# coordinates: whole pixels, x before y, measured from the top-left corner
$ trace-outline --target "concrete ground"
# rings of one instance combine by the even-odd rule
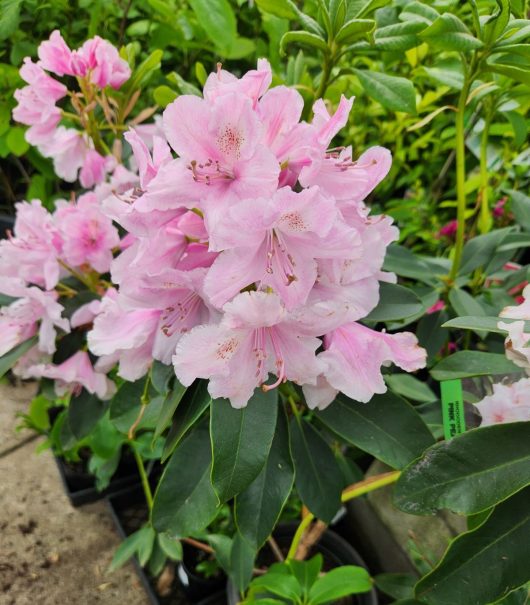
[[[72,507],[64,492],[53,457],[49,451],[36,455],[35,450],[42,440],[27,441],[31,431],[14,432],[20,421],[15,414],[27,410],[35,389],[34,385],[25,384],[15,388],[4,383],[0,387],[0,605],[148,605],[148,600],[130,564],[110,575],[105,572],[120,541],[115,530],[105,503],[99,502],[76,509]]]

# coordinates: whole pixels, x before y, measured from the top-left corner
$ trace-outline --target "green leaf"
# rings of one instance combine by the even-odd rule
[[[153,529],[149,526],[145,526],[130,535],[120,544],[115,553],[109,568],[109,572],[114,572],[126,563],[133,555],[138,555],[142,566],[146,563],[151,553],[156,535]]]
[[[166,533],[158,533],[158,542],[160,547],[163,551],[171,560],[176,561],[181,561],[183,556],[182,544],[180,540],[173,538]]]
[[[0,40],[3,40],[11,36],[18,28],[20,17],[20,11],[23,0],[1,0],[0,5]]]
[[[526,231],[530,231],[530,197],[521,192],[509,189],[505,191],[510,196],[512,209],[518,224]]]
[[[231,560],[230,560],[233,541],[230,537],[220,534],[209,534],[205,537],[207,541],[214,550],[216,559],[219,564],[226,573],[230,573],[231,567]]]
[[[329,51],[328,47],[324,39],[315,34],[303,31],[289,31],[283,35],[280,41],[280,53],[284,55],[287,45],[294,43],[299,46],[304,46],[312,49],[315,48],[325,53]]]
[[[478,49],[483,46],[483,42],[473,36],[464,23],[454,14],[448,12],[441,15],[428,27],[424,31],[420,33],[420,37],[424,39],[427,43],[435,48],[446,50],[465,51]]]
[[[497,248],[501,245],[503,241],[513,230],[512,228],[502,228],[486,234],[477,236],[469,240],[464,246],[461,266],[459,271],[459,275],[465,275],[480,267],[486,267],[495,255]]]
[[[526,583],[529,577],[530,543],[530,489],[526,489],[499,505],[482,525],[473,531],[462,534],[452,541],[446,553],[435,569],[419,581],[415,588],[416,597],[429,605],[479,605],[496,602],[513,590]]]
[[[294,470],[290,452],[289,435],[285,414],[282,407],[279,414],[275,433],[271,447],[264,466],[260,473],[248,487],[236,497],[234,513],[238,529],[245,539],[256,548],[260,548],[271,533],[277,522],[284,505],[291,491],[294,480]]]
[[[292,452],[295,468],[295,479],[296,487],[303,502],[314,515],[329,524],[341,506],[341,493],[344,486],[341,470],[329,446],[319,432],[303,418],[299,420],[293,417],[290,423]]]
[[[127,434],[129,430],[138,417],[141,407],[141,400],[145,385],[146,378],[142,378],[134,382],[125,382],[118,390],[110,402],[110,419],[116,428],[123,433]]]
[[[106,404],[95,395],[91,394],[83,388],[81,393],[77,396],[71,398],[68,408],[68,422],[71,430],[77,439],[82,439],[89,434],[106,411]]]
[[[447,58],[437,62],[433,67],[420,67],[421,72],[425,73],[428,78],[438,84],[451,87],[456,90],[460,90],[463,86],[464,78],[461,62],[452,58]]]
[[[182,438],[201,416],[210,405],[211,401],[211,397],[207,391],[208,382],[204,380],[199,380],[187,389],[174,413],[171,428],[166,439],[161,461],[164,462],[171,454]]]
[[[436,281],[433,271],[425,261],[407,248],[398,244],[391,244],[387,249],[383,268],[387,271],[393,272],[400,276],[419,280],[425,283],[430,284]]]
[[[420,45],[422,41],[417,34],[427,27],[423,21],[406,21],[402,23],[393,24],[383,27],[377,29],[374,36],[375,42],[374,46],[379,50],[396,51],[405,51]]]
[[[362,70],[354,68],[354,71],[367,94],[389,110],[416,114],[416,95],[414,87],[411,81],[405,78],[389,75],[375,71]]]
[[[461,514],[473,514],[484,510],[502,501],[530,483],[530,422],[515,423],[494,425],[475,429],[433,446],[418,460],[412,463],[404,470],[395,487],[394,502],[402,511],[414,514],[431,514],[442,507]]]
[[[336,601],[348,595],[369,592],[372,588],[371,580],[367,570],[358,566],[346,565],[341,567],[333,569],[318,579],[310,590],[309,601],[310,605],[320,605],[324,603]]]
[[[237,29],[236,18],[228,0],[189,0],[189,3],[196,15],[200,25],[205,31],[210,40],[218,47],[224,51],[229,51],[235,41],[237,34]]]
[[[174,452],[166,466],[155,493],[152,514],[152,524],[158,532],[166,532],[174,536],[188,536],[204,529],[214,518],[217,512],[218,500],[210,482],[211,448],[207,428],[198,428],[183,440]]]
[[[321,571],[323,563],[323,555],[319,553],[307,561],[290,560],[287,562],[293,574],[296,578],[302,589],[303,596],[307,597],[311,588],[317,579]]]
[[[487,63],[487,69],[505,76],[517,82],[530,86],[530,72],[527,68],[495,62],[495,63]],[[499,61],[503,58],[501,57]]]
[[[465,316],[473,315],[477,317],[485,316],[486,313],[482,306],[467,292],[459,288],[452,288],[449,294],[449,301],[455,311],[458,315]],[[482,340],[485,336],[485,332],[479,330],[475,332]]]
[[[510,4],[509,0],[497,0],[498,9],[495,14],[489,16],[482,26],[483,32],[483,38],[486,44],[490,45],[495,43],[502,37],[510,18]]]
[[[256,4],[260,10],[278,17],[291,20],[297,18],[297,11],[292,7],[291,3],[287,2],[284,0],[256,0]]]
[[[391,0],[349,0],[347,11],[347,19],[356,18],[362,18],[373,13],[378,9],[383,7],[390,3]]]
[[[38,341],[38,336],[34,336],[15,347],[0,357],[0,378],[6,374],[12,367],[20,357],[21,357],[33,347]]]
[[[406,398],[421,402],[428,402],[435,401],[438,397],[426,383],[422,382],[410,374],[401,373],[397,373],[385,376],[385,381],[389,387],[393,392]]]
[[[360,38],[374,31],[375,27],[375,21],[371,19],[351,19],[342,26],[336,35],[335,42],[339,44],[350,44]]]
[[[251,580],[256,552],[250,544],[238,533],[237,533],[233,541],[230,558],[231,570],[230,577],[240,593],[244,592]]]
[[[227,399],[219,399],[212,402],[210,421],[210,430],[213,457],[211,478],[213,487],[222,503],[237,495],[250,485],[263,468],[268,458],[277,423],[278,403],[278,393],[276,388],[265,393],[258,387],[245,408],[239,409],[233,408]]]
[[[433,378],[438,381],[477,376],[484,376],[492,374],[508,374],[522,371],[515,364],[506,358],[504,354],[493,353],[477,351],[459,351],[454,354],[444,359],[431,369],[430,373]]]
[[[178,95],[175,91],[166,85],[161,85],[156,88],[153,92],[153,97],[156,103],[162,108],[164,108],[176,99]]]
[[[418,457],[427,448],[433,444],[434,440],[428,428],[414,408],[403,399],[391,393],[374,396],[369,403],[359,403],[339,394],[336,400],[325,410],[316,413],[317,417],[329,428],[349,443],[358,447],[394,468],[400,469]]]
[[[30,146],[25,137],[25,129],[21,127],[16,126],[10,128],[6,138],[6,142],[7,146],[11,153],[17,156],[20,156],[27,152]]]
[[[507,111],[503,114],[508,120],[511,124],[514,135],[514,144],[516,148],[521,147],[526,140],[528,132],[528,127],[525,119],[521,114],[516,111]],[[526,45],[529,51],[528,57],[528,61],[530,61],[530,45]]]
[[[498,327],[498,322],[511,323],[515,320],[498,317],[492,317],[460,316],[443,323],[442,327],[447,328],[468,329],[477,331],[497,333],[503,335],[507,335],[507,330]],[[525,331],[530,331],[530,321],[525,322]]]
[[[173,390],[167,393],[162,405],[161,411],[158,417],[153,438],[154,440],[161,435],[168,426],[170,426],[174,414],[187,389],[175,379],[175,384]]]
[[[378,305],[365,319],[367,321],[393,321],[407,318],[422,312],[423,308],[423,304],[417,295],[406,287],[391,283],[385,282],[380,282],[379,292],[380,298]]]
[[[156,70],[160,69],[163,51],[159,49],[156,49],[135,69],[130,79],[126,84],[126,91],[132,91],[141,88],[146,84]]]
[[[381,591],[395,599],[405,599],[413,596],[413,589],[417,580],[417,576],[405,573],[381,573],[374,577],[376,587]]]
[[[28,418],[32,427],[39,431],[47,431],[50,427],[50,421],[48,413],[48,409],[52,403],[43,395],[38,395],[32,399],[28,412]]]
[[[401,20],[419,21],[429,25],[439,17],[439,14],[437,10],[422,2],[414,0],[406,3],[403,8],[399,16]]]
[[[288,601],[299,602],[302,592],[302,588],[297,579],[293,575],[277,572],[270,570],[265,574],[253,580],[252,585],[253,592],[267,592],[282,597]]]

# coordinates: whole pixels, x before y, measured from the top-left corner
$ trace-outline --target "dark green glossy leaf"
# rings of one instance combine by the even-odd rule
[[[250,544],[238,533],[237,533],[233,541],[230,558],[231,568],[230,578],[240,592],[243,593],[246,589],[251,580],[256,552]]]
[[[174,536],[188,536],[204,529],[213,519],[217,513],[218,499],[210,483],[211,449],[208,431],[204,428],[198,428],[183,440],[174,452],[166,466],[155,493],[152,514],[152,524],[158,532],[168,532]]]
[[[459,288],[452,288],[449,294],[449,301],[456,313],[461,316],[466,316],[473,315],[477,317],[486,316],[486,312],[479,302],[467,292]],[[484,332],[480,330],[475,330],[478,336],[483,339],[486,336]]]
[[[351,400],[342,394],[326,409],[317,413],[317,417],[333,431],[348,442],[371,454],[394,468],[402,468],[415,459],[427,448],[433,444],[434,440],[428,428],[414,408],[403,399],[391,393],[374,396],[369,403],[361,403]]]
[[[419,34],[423,39],[435,48],[440,48],[444,50],[468,51],[477,49],[483,46],[483,42],[474,37],[464,23],[454,14],[448,12],[439,16],[432,24]]]
[[[182,438],[201,416],[209,406],[211,402],[211,397],[207,391],[208,383],[204,380],[199,380],[187,389],[173,416],[172,425],[165,442],[162,458],[162,463],[169,457]]]
[[[34,336],[15,347],[0,357],[0,378],[6,374],[12,367],[20,357],[21,357],[33,347],[38,341],[38,336]]]
[[[318,35],[313,33],[302,31],[289,31],[282,36],[280,43],[280,52],[285,54],[286,47],[290,44],[294,44],[301,46],[308,47],[312,49],[317,49],[326,53],[329,50],[325,40]]]
[[[499,505],[482,525],[473,531],[461,535],[451,542],[449,548],[440,562],[433,571],[419,581],[415,588],[416,597],[429,605],[479,605],[496,602],[529,580],[530,543],[530,489],[527,488]]]
[[[212,484],[221,501],[224,502],[240,493],[249,486],[262,470],[268,458],[276,427],[278,410],[278,393],[276,388],[265,393],[258,387],[245,408],[239,409],[233,408],[227,399],[219,399],[212,402],[210,421],[210,431],[213,455],[212,472]]]
[[[157,421],[153,439],[155,439],[162,434],[167,427],[171,424],[173,416],[187,389],[176,380],[172,391],[168,392],[165,397]]]
[[[286,418],[282,408],[279,413],[276,430],[271,447],[264,466],[260,473],[248,487],[237,496],[235,503],[235,517],[238,528],[245,539],[258,548],[262,545],[271,533],[277,522],[282,509],[292,489],[294,478],[294,470],[290,452],[289,435]]]
[[[511,190],[507,190],[511,200],[512,208],[514,214],[517,222],[525,231],[530,231],[530,197],[521,192],[509,189]]]
[[[475,429],[433,446],[418,460],[412,463],[404,470],[395,488],[394,501],[401,510],[413,514],[430,514],[441,508],[447,508],[460,514],[473,514],[484,510],[507,498],[530,483],[530,422],[515,423],[496,425]]]
[[[381,573],[374,577],[376,587],[385,594],[395,599],[406,599],[413,596],[413,589],[417,580],[417,576],[405,573]]]
[[[110,402],[110,419],[117,429],[123,433],[127,433],[138,417],[142,405],[141,400],[144,390],[146,379],[142,378],[134,382],[125,382],[118,390]]]
[[[344,486],[342,474],[335,458],[329,446],[318,431],[303,418],[299,421],[295,417],[290,421],[292,454],[295,466],[295,481],[298,492],[303,502],[314,515],[327,523],[331,522],[341,505],[341,493]]]
[[[486,267],[494,256],[497,249],[507,235],[513,231],[512,227],[496,230],[486,234],[477,236],[471,239],[465,244],[462,257],[462,263],[459,272],[460,275],[465,275],[480,267]]]
[[[398,373],[385,376],[385,381],[391,390],[398,395],[414,401],[423,402],[429,402],[434,401],[438,398],[436,395],[426,383],[421,381],[410,374],[401,373]]]
[[[423,311],[423,305],[420,298],[411,290],[399,285],[386,282],[380,282],[380,299],[377,306],[365,319],[368,321],[394,321],[407,318]]]
[[[498,317],[487,317],[463,316],[461,317],[457,317],[446,322],[441,326],[445,328],[468,329],[478,331],[496,333],[504,335],[507,335],[507,330],[498,327],[499,321],[508,324],[516,320]],[[530,320],[525,323],[525,331],[530,332]]]
[[[95,395],[91,394],[83,388],[80,394],[71,398],[68,408],[68,421],[71,431],[78,439],[82,439],[90,433],[100,419],[104,415],[107,405]]]
[[[432,368],[430,372],[432,377],[438,381],[477,376],[501,374],[508,374],[522,371],[514,363],[507,359],[504,354],[493,353],[477,351],[459,351],[448,357],[445,358]]]

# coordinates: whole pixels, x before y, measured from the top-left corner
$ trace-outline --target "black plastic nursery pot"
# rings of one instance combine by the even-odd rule
[[[332,530],[327,529],[319,540],[308,554],[308,559],[319,553],[323,556],[323,572],[345,565],[354,565],[369,569],[354,547]],[[297,522],[288,522],[279,524],[273,535],[276,542],[282,552],[287,553],[298,524]],[[378,599],[375,589],[367,593],[363,593],[344,598],[337,602],[341,605],[378,605]],[[266,545],[259,554],[256,563],[257,567],[267,566],[275,562],[276,558]],[[228,581],[227,592],[229,605],[237,605],[240,599],[238,591],[232,583]]]
[[[137,468],[132,454],[124,454],[107,488],[101,491],[97,489],[95,477],[87,469],[87,462],[83,460],[75,463],[71,463],[58,456],[54,456],[65,492],[73,506],[77,507],[97,501],[138,483],[139,479]]]
[[[183,562],[172,565],[170,582],[165,584],[163,594],[160,594],[159,583],[144,569],[140,566],[135,557],[134,561],[137,574],[152,605],[226,605],[227,601],[226,592],[226,576],[207,579],[193,572],[194,565],[197,561],[197,551],[191,547],[184,545],[183,552]],[[139,529],[146,521],[148,512],[142,487],[137,485],[109,496],[107,500],[113,520],[122,539]]]

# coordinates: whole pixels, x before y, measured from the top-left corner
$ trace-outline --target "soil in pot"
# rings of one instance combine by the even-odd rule
[[[207,578],[195,571],[197,566],[205,561],[206,553],[201,552],[194,548],[184,544],[184,560],[180,563],[169,563],[158,579],[153,577],[135,561],[137,571],[152,604],[157,605],[226,605],[226,578],[223,573]],[[145,522],[148,516],[148,511],[141,487],[130,488],[112,496],[108,500],[115,522],[122,537],[126,537],[140,528]]]
[[[308,559],[320,552],[323,557],[323,571],[327,571],[343,565],[355,565],[368,568],[361,557],[351,545],[333,531],[328,529],[324,533],[317,544],[313,545],[308,554]],[[296,521],[278,525],[273,535],[278,546],[285,556],[288,551],[298,524]],[[346,597],[336,602],[339,605],[379,605],[375,589],[370,592]],[[278,560],[267,543],[259,553],[256,562],[256,568],[268,567]],[[239,600],[239,596],[234,586],[229,582],[227,588],[229,605],[236,605]]]

